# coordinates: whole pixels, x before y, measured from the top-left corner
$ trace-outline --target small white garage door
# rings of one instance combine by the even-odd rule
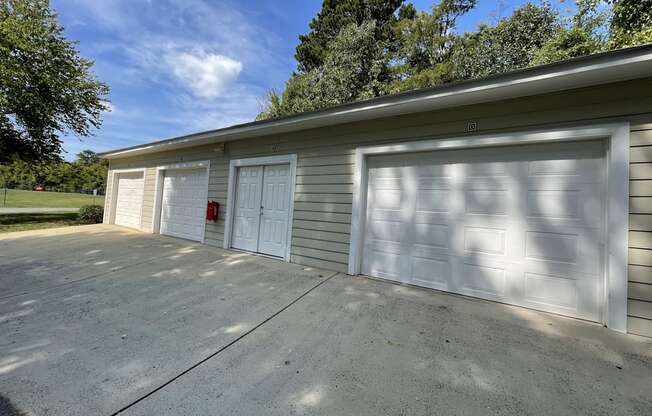
[[[207,199],[207,191],[206,169],[200,169],[190,169],[168,170],[164,172],[161,210],[160,233],[176,237],[202,242],[204,233]]]
[[[114,223],[118,225],[135,228],[141,228],[141,220],[143,197],[143,184],[144,186],[143,172],[126,172],[117,174],[117,186]]]
[[[368,275],[562,314],[596,321],[600,320],[603,288],[605,189],[604,147],[601,142],[578,143],[479,149],[371,157],[369,161],[367,214],[362,269]]]

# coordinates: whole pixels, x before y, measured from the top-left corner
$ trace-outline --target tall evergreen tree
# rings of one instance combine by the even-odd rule
[[[298,64],[298,73],[305,73],[321,67],[325,61],[329,44],[336,39],[342,29],[351,25],[359,26],[368,21],[375,21],[374,34],[375,39],[382,43],[390,43],[392,35],[392,26],[397,18],[397,12],[405,0],[324,0],[321,9],[318,14],[310,23],[310,31],[305,35],[300,35],[299,40],[300,42],[296,49],[295,58]]]
[[[396,92],[437,85],[453,80],[452,68],[450,64],[450,55],[455,42],[454,28],[458,19],[477,5],[477,0],[443,0],[433,6],[432,13],[423,12],[414,14],[408,18],[399,19],[394,25],[398,47],[393,57],[395,77],[391,86],[391,92]]]

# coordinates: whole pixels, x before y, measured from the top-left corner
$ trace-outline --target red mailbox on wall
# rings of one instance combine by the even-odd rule
[[[211,200],[209,200],[207,206],[207,212],[206,219],[209,221],[217,221],[218,219],[219,203],[215,201]]]

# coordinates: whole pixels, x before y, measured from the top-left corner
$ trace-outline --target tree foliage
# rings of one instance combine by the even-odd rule
[[[101,112],[108,110],[106,102],[108,87],[91,74],[92,61],[80,57],[74,43],[65,39],[62,26],[57,22],[57,15],[50,9],[48,0],[0,0],[0,162],[20,159],[37,161],[60,160],[61,145],[60,134],[68,133],[80,136],[89,136],[101,123]]]
[[[463,35],[457,38],[451,59],[453,68],[453,79],[460,80],[476,78],[504,72],[528,66],[540,48],[553,37],[559,26],[556,15],[549,5],[544,4],[540,6],[528,3],[515,10],[511,16],[504,19],[494,26],[483,25],[475,32]]]
[[[342,29],[334,40],[328,44],[322,55],[323,62],[321,66],[306,72],[293,75],[288,82],[282,97],[276,96],[271,97],[267,108],[263,114],[263,118],[268,118],[314,110],[347,102],[370,98],[383,94],[387,84],[381,81],[387,69],[387,59],[384,53],[384,44],[376,41],[376,22],[372,20],[359,26],[353,22]]]
[[[611,0],[613,7],[613,17],[610,24],[610,46],[613,48],[619,48],[649,43],[652,43],[652,0]]]
[[[600,11],[601,0],[576,0],[577,10],[575,15],[570,18],[566,24],[560,24],[556,29],[556,33],[546,41],[536,53],[531,63],[535,64],[544,64],[591,54],[604,50],[606,40],[601,32],[608,17],[606,12]]]
[[[396,14],[404,0],[324,0],[320,11],[310,24],[310,31],[306,34],[299,37],[300,42],[296,49],[295,58],[297,60],[299,73],[306,73],[322,67],[325,63],[331,49],[329,45],[338,37],[344,28],[359,27],[365,23],[371,21],[375,22],[373,29],[373,36],[380,43],[388,43],[391,39],[393,34],[392,27],[397,19]]]
[[[449,82],[471,79],[609,50],[652,42],[652,0],[576,0],[576,13],[572,16],[562,16],[546,1],[526,3],[494,25],[481,25],[474,31],[461,34],[455,32],[457,20],[476,6],[478,0],[440,0],[433,5],[431,12],[417,12],[414,6],[403,1],[359,0],[324,0],[320,11],[310,24],[310,31],[299,38],[300,42],[296,49],[297,71],[291,76],[282,92],[270,91],[258,119],[279,117],[397,92],[438,85]]]
[[[34,190],[36,185],[43,185],[48,191],[67,192],[80,192],[89,193],[96,189],[100,194],[104,193],[108,167],[106,161],[100,160],[94,152],[87,150],[79,153],[77,160],[71,163],[54,161],[28,162],[18,160],[10,163],[0,164],[0,187],[5,187],[13,189]]]
[[[390,88],[390,92],[397,92],[439,84],[453,80],[452,68],[450,60],[455,40],[454,30],[457,19],[470,10],[476,5],[477,0],[444,0],[433,6],[432,13],[421,12],[416,14],[412,17],[400,19],[395,26],[397,42],[399,46],[393,58],[395,79]]]

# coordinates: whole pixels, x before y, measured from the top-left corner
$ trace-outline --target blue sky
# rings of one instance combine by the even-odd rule
[[[300,34],[307,32],[310,20],[319,11],[321,0],[257,0],[51,0],[51,6],[57,11],[68,38],[76,41],[83,56],[95,61],[94,71],[98,78],[109,84],[112,111],[105,114],[103,126],[91,137],[81,139],[71,136],[64,138],[65,158],[71,160],[80,150],[89,149],[99,152],[210,129],[218,128],[253,120],[267,91],[272,88],[280,89],[295,67],[294,52]],[[472,30],[480,23],[494,23],[500,17],[508,16],[523,0],[490,1],[481,0],[479,6],[460,20],[458,31]],[[421,10],[429,10],[434,1],[412,1]],[[561,12],[571,0],[558,0],[554,2]]]

